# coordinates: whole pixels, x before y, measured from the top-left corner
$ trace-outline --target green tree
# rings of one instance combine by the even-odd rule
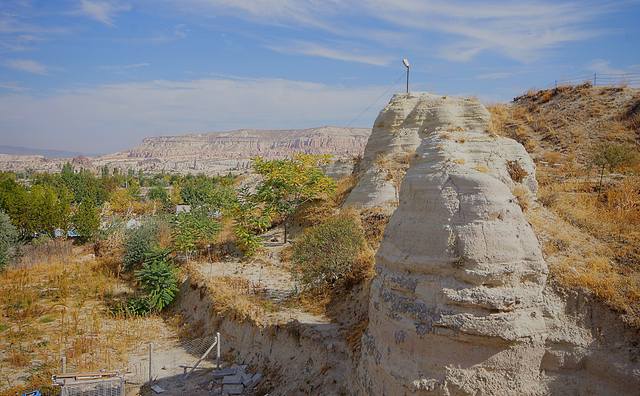
[[[622,144],[607,142],[598,144],[591,153],[590,160],[591,164],[599,168],[600,172],[598,191],[601,191],[605,169],[611,172],[622,166],[630,164],[635,159],[636,155],[634,150],[631,146]]]
[[[180,184],[179,192],[183,203],[190,205],[194,208],[203,208],[207,210],[222,210],[230,207],[235,199],[235,193],[232,185],[228,184],[226,178],[211,178],[201,175],[195,177],[191,176],[186,177]]]
[[[298,207],[307,202],[319,199],[328,198],[335,190],[335,180],[325,175],[320,166],[329,162],[330,156],[325,156],[300,154],[291,159],[265,160],[259,157],[254,159],[253,166],[256,173],[262,176],[262,180],[257,187],[256,196],[266,204],[268,209],[280,215],[283,220],[284,228],[284,241],[287,242],[288,228],[290,219]]]
[[[73,223],[78,234],[83,241],[87,241],[92,240],[97,235],[100,225],[100,214],[99,209],[92,201],[88,200],[79,204],[73,218]]]
[[[256,194],[252,193],[245,187],[239,191],[230,212],[234,220],[234,232],[237,244],[241,251],[247,256],[252,256],[262,245],[261,239],[258,235],[268,229],[272,222],[272,213],[269,207],[259,200]]]
[[[14,223],[21,231],[24,235],[32,235],[35,233],[45,233],[49,235],[53,235],[55,229],[60,228],[64,230],[68,230],[71,217],[71,203],[72,195],[70,191],[64,187],[57,189],[49,185],[34,185],[28,190],[18,190],[16,196],[10,205],[12,206],[8,211]]]
[[[181,213],[175,216],[172,223],[172,233],[175,250],[189,255],[198,251],[200,247],[212,242],[221,229],[220,223],[208,217],[206,213],[202,211],[193,211],[189,213]]]
[[[18,231],[12,223],[8,215],[1,210],[0,211],[0,272],[4,269],[13,255],[14,247],[18,240]]]

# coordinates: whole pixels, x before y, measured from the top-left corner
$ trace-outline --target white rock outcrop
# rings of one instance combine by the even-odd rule
[[[378,117],[366,148],[359,182],[349,197],[348,204],[366,207],[382,207],[392,214],[376,257],[377,274],[371,285],[368,326],[361,340],[362,352],[356,375],[360,394],[393,395],[426,394],[460,395],[626,394],[640,390],[640,344],[637,332],[618,321],[609,309],[576,291],[568,292],[547,281],[547,269],[538,240],[522,211],[519,199],[536,199],[535,165],[522,146],[510,139],[493,136],[486,132],[490,115],[476,99],[443,97],[425,93],[395,96]],[[399,172],[389,178],[390,170]]]
[[[546,280],[547,269],[536,238],[511,191],[515,184],[507,168],[508,161],[516,161],[533,176],[533,163],[521,146],[512,140],[494,137],[485,132],[489,118],[487,111],[476,99],[442,97],[428,94],[395,95],[378,118],[365,153],[368,166],[361,182],[350,197],[352,203],[359,199],[363,206],[377,205],[389,197],[388,188],[377,174],[380,168],[372,159],[380,155],[397,158],[397,153],[409,154],[408,168],[399,193],[399,204],[392,216],[376,258],[378,274],[372,285],[368,328],[363,338],[362,386],[365,393],[396,395],[433,391],[437,393],[504,394],[511,392],[542,394],[539,366],[544,352],[545,328],[542,310],[542,293]],[[535,191],[534,178],[524,181]],[[385,144],[390,146],[386,152],[381,149]]]
[[[450,133],[453,141],[464,139],[464,135],[458,132],[474,130],[481,132],[487,128],[490,113],[474,98],[449,97],[425,93],[415,94],[396,94],[375,120],[372,132],[366,145],[360,169],[359,182],[347,198],[346,205],[366,207],[381,207],[391,213],[397,206],[399,201],[399,187],[406,171],[426,135],[436,132]],[[511,185],[504,163],[505,158],[522,161],[529,176],[525,182],[534,192],[537,188],[533,170],[533,165],[528,156],[519,144],[509,139],[499,139],[498,143],[493,145],[494,155],[478,157],[462,149],[465,158],[459,158],[470,161],[471,166],[485,166],[495,170],[507,185]]]

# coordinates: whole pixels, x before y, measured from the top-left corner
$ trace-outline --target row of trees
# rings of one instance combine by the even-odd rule
[[[37,234],[46,234],[53,235],[56,229],[69,230],[74,228],[83,239],[90,240],[95,237],[99,227],[101,215],[107,202],[109,213],[119,216],[130,216],[154,213],[170,212],[176,204],[187,204],[209,211],[231,206],[235,198],[233,186],[234,177],[218,177],[166,175],[143,176],[143,174],[133,175],[110,174],[104,170],[100,178],[87,170],[76,171],[67,163],[59,174],[33,174],[27,179],[19,181],[14,173],[0,173],[0,208],[7,213],[23,238],[28,238]],[[140,185],[149,186],[148,193],[144,197]]]

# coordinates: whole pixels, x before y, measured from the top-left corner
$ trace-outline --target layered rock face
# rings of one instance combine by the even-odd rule
[[[370,133],[368,129],[356,128],[323,127],[298,130],[239,130],[221,133],[194,134],[178,136],[166,136],[145,138],[140,146],[126,152],[127,156],[131,158],[179,158],[183,157],[202,159],[212,158],[223,159],[249,159],[256,156],[261,156],[269,158],[279,158],[299,152],[314,154],[330,154],[338,158],[349,158],[361,155]]]
[[[424,93],[407,95],[395,95],[390,102],[381,112],[375,121],[372,133],[367,143],[360,169],[359,182],[347,198],[347,205],[367,207],[381,207],[391,212],[397,207],[399,200],[399,189],[406,170],[413,161],[417,150],[426,136],[436,131],[449,132],[453,141],[465,138],[459,131],[484,131],[488,123],[490,113],[476,100],[468,98],[447,97]],[[508,183],[508,177],[504,171],[504,155],[518,159],[528,159],[527,154],[513,141],[501,138],[495,149],[502,151],[494,156],[472,159],[476,161],[472,166],[479,164],[484,166],[493,165],[493,169],[500,172],[499,176]],[[533,190],[537,188],[533,176],[527,176],[526,184]],[[533,166],[530,160],[522,161],[532,175]]]
[[[486,132],[489,116],[485,108],[474,99],[444,97],[428,94],[395,95],[378,117],[365,153],[359,182],[349,197],[348,204],[383,208],[392,214],[376,257],[377,275],[372,283],[369,307],[369,324],[362,338],[362,356],[357,368],[358,392],[362,394],[391,395],[426,394],[457,395],[632,394],[640,388],[640,339],[637,331],[626,327],[611,310],[579,291],[566,290],[547,279],[547,269],[539,244],[514,195],[528,195],[533,202],[537,188],[534,164],[522,146],[513,140],[492,136]],[[397,194],[391,182],[401,186]],[[395,170],[394,178],[387,176]]]
[[[396,95],[379,116],[371,139],[380,142],[386,140],[395,146],[389,151],[409,153],[411,157],[399,194],[399,204],[392,216],[376,258],[378,274],[372,285],[368,328],[363,338],[363,358],[360,376],[363,393],[393,395],[433,392],[443,394],[541,394],[544,390],[540,378],[540,363],[544,354],[545,326],[542,309],[542,293],[546,280],[547,269],[536,238],[511,191],[515,184],[508,170],[508,161],[516,161],[533,176],[533,164],[522,147],[512,140],[493,137],[485,132],[489,116],[483,106],[474,99],[450,98],[424,94]],[[363,205],[378,204],[379,197],[389,193],[380,179],[366,178],[368,169],[358,191],[350,197],[353,201],[364,194]],[[528,176],[521,180],[534,192],[536,187],[534,179]],[[399,143],[405,136],[410,144]]]
[[[202,173],[208,174],[245,173],[250,172],[252,157],[260,156],[271,159],[289,157],[296,153],[319,154],[330,154],[336,161],[326,171],[338,178],[352,173],[353,159],[362,155],[371,130],[359,128],[321,127],[297,130],[239,130],[227,132],[194,134],[145,138],[142,144],[130,150],[91,158],[78,166],[98,172],[103,167],[147,172]],[[45,172],[58,172],[70,158],[48,159],[41,156],[0,155],[0,170],[23,171],[27,169]]]

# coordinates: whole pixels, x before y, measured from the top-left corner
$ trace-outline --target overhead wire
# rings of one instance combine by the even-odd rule
[[[352,119],[346,126],[348,128],[358,119],[373,107],[379,100],[390,92],[400,81],[405,74],[405,72],[402,72],[387,88],[383,93],[378,96],[375,100],[366,107]]]

